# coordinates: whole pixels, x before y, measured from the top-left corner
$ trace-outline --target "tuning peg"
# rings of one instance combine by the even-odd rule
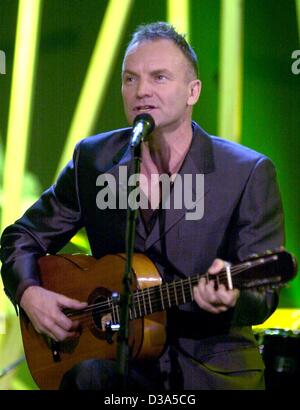
[[[269,284],[265,286],[265,290],[270,290],[268,291],[277,290],[279,288],[283,287],[284,285],[280,283],[275,284],[277,283],[273,284]]]
[[[255,253],[251,254],[247,257],[241,260],[243,262],[254,259],[256,259],[260,256],[259,255],[258,253]]]
[[[275,284],[270,288],[273,290],[279,289],[283,288],[287,286],[285,283],[278,283],[276,286]]]
[[[273,254],[273,251],[269,249],[270,250],[266,250],[264,254],[266,255],[270,255]]]

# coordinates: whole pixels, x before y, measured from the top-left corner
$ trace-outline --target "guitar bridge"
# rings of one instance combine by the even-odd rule
[[[106,341],[110,344],[114,343],[113,342],[113,339],[112,339],[115,332],[119,331],[120,325],[118,324],[114,324],[110,321],[107,321],[105,325],[105,335]]]

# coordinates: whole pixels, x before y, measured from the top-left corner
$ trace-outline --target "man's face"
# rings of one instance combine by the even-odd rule
[[[190,66],[186,58],[179,48],[172,41],[165,39],[160,39],[153,41],[145,41],[133,46],[127,53],[124,60],[122,76],[122,93],[125,112],[128,122],[131,124],[137,115],[143,113],[149,113],[154,119],[157,130],[175,130],[184,122],[190,122],[191,112],[191,107],[197,101],[200,91],[200,82],[193,79]]]

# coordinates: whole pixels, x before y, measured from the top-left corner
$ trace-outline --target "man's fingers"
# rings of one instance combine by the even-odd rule
[[[77,320],[72,320],[65,315],[60,309],[58,305],[57,308],[47,315],[48,316],[44,315],[37,320],[33,320],[34,326],[38,333],[45,333],[56,341],[61,341],[65,339],[74,337],[79,336],[79,330],[78,332],[80,322]]]
[[[26,289],[21,300],[21,305],[31,321],[36,331],[39,333],[45,334],[56,341],[62,341],[66,339],[72,338],[80,335],[78,320],[71,320],[71,318],[67,317],[63,310],[66,308],[73,310],[82,310],[87,306],[87,302],[82,302],[48,290],[38,286],[33,286]]]
[[[194,287],[193,291],[194,299],[199,306],[203,309],[211,313],[217,314],[223,312],[227,310],[227,307],[223,306],[213,305],[212,303],[208,303],[202,296],[200,290],[199,292],[199,287]]]
[[[61,316],[58,316],[53,319],[48,317],[44,319],[43,325],[40,331],[41,333],[45,333],[56,341],[62,341],[66,339],[75,337],[79,336],[80,332],[78,331],[79,321],[73,321],[69,319],[61,313]]]
[[[224,312],[235,305],[236,301],[239,296],[239,290],[236,289],[232,290],[228,290],[223,284],[219,284],[218,289],[215,289],[215,284],[212,280],[207,283],[206,279],[204,277],[199,280],[198,285],[194,289],[194,299],[199,306],[204,309],[212,313],[219,313]],[[215,266],[217,269],[221,265],[217,262]]]
[[[240,291],[237,289],[232,289],[234,290],[230,290],[226,291],[226,294],[224,294],[223,298],[222,298],[225,304],[229,307],[234,307],[238,298],[240,294]]]
[[[75,330],[78,329],[80,323],[79,320],[72,320],[65,315],[65,314],[61,312],[56,316],[55,320],[56,324],[66,331],[70,332]]]
[[[85,308],[86,306],[87,308],[87,302],[82,302],[75,299],[72,299],[67,297],[63,295],[58,295],[58,302],[60,306],[60,307],[73,309],[76,310],[80,310]]]
[[[51,328],[51,330],[48,330],[48,334],[52,334],[54,340],[60,342],[64,341],[67,339],[69,339],[78,336],[78,332],[74,331],[66,331],[63,329],[58,325],[54,324]]]
[[[213,284],[212,282],[206,283],[206,279],[202,277],[199,281],[198,286],[194,287],[194,298],[200,307],[212,313],[219,313],[219,307],[215,306],[216,299],[212,288]]]
[[[216,274],[220,272],[225,266],[225,262],[223,260],[219,259],[215,259],[210,267],[209,266],[208,273],[211,274]]]

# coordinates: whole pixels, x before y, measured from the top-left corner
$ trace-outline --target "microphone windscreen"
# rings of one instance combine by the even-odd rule
[[[153,118],[150,114],[146,113],[141,113],[136,116],[133,122],[133,126],[134,128],[136,124],[140,123],[144,123],[147,127],[148,128],[147,130],[149,134],[153,131],[155,127],[155,123]]]

